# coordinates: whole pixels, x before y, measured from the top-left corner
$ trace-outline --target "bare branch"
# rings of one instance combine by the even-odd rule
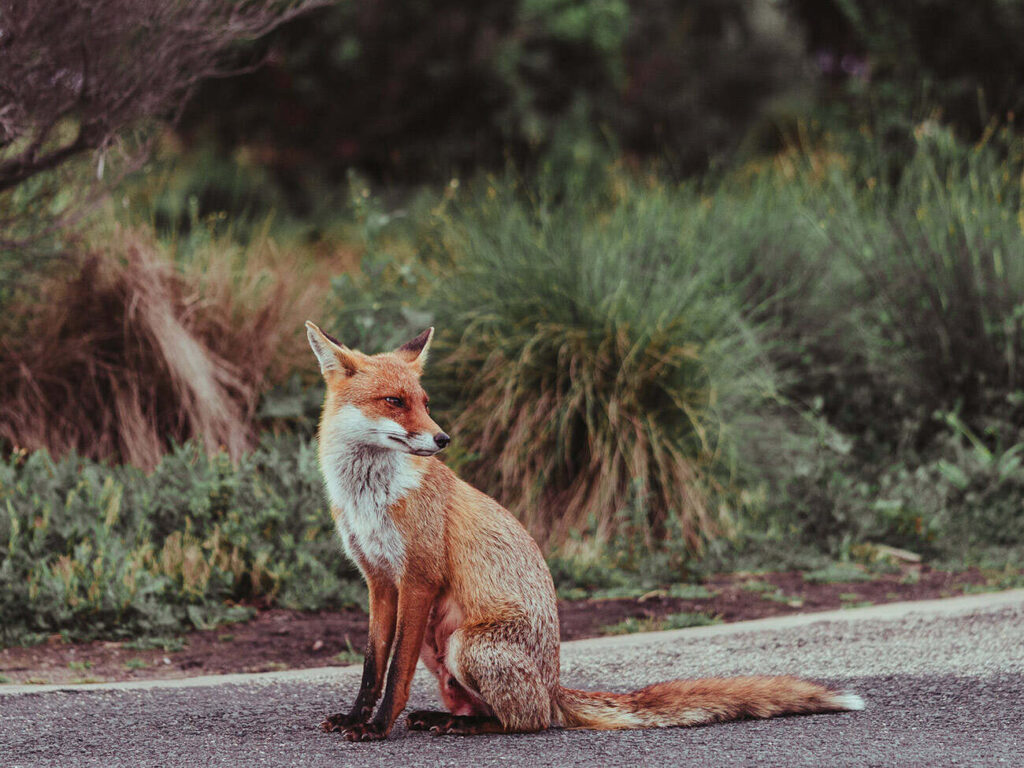
[[[220,75],[234,68],[226,53],[232,44],[260,37],[282,23],[309,9],[329,4],[326,0],[0,0],[0,194],[39,173],[52,169],[79,153],[110,146],[119,134],[147,120],[176,115],[187,92],[203,78]]]

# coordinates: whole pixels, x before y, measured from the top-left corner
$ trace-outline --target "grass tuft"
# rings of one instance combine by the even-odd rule
[[[553,546],[565,543],[574,532],[587,531],[599,541],[634,540],[644,552],[670,537],[691,551],[698,551],[703,540],[728,528],[727,506],[716,499],[732,480],[732,417],[772,391],[754,333],[739,318],[737,307],[722,288],[722,266],[703,257],[694,235],[696,206],[677,205],[689,193],[637,188],[612,201],[523,199],[508,191],[480,195],[446,220],[443,243],[454,259],[453,272],[441,282],[432,300],[441,337],[430,376],[453,407],[451,427],[465,455],[463,471],[513,509],[536,536]]]
[[[603,627],[601,631],[603,635],[614,635],[688,628],[718,623],[720,619],[703,613],[687,612],[679,612],[662,617],[640,618],[631,617],[615,624]]]
[[[12,307],[0,336],[0,442],[29,451],[44,448],[58,456],[73,452],[84,457],[123,461],[148,469],[154,468],[173,444],[196,439],[211,453],[226,451],[234,460],[254,445],[254,419],[260,394],[268,383],[284,377],[297,365],[302,344],[301,324],[327,290],[326,276],[317,281],[307,268],[284,267],[289,255],[280,253],[266,232],[243,249],[230,243],[228,237],[200,239],[179,247],[158,242],[143,228],[118,228],[91,234],[83,256],[70,256],[66,265],[38,285],[37,294]]]

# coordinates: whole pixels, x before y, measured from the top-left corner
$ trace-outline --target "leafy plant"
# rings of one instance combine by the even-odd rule
[[[163,459],[150,476],[128,466],[111,467],[71,457],[56,462],[44,453],[16,454],[0,465],[0,640],[7,645],[41,633],[64,632],[70,639],[148,635],[154,639],[131,648],[170,647],[181,642],[166,636],[250,617],[253,603],[273,603],[305,610],[362,604],[363,588],[335,543],[331,521],[325,509],[314,447],[298,439],[268,441],[233,465],[224,454],[208,458],[198,446],[186,444]]]

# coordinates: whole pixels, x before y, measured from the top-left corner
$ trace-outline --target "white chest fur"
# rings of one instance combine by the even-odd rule
[[[417,488],[422,477],[422,470],[413,464],[412,457],[403,453],[353,442],[353,430],[360,426],[358,422],[367,418],[349,405],[321,434],[321,466],[330,503],[335,512],[336,528],[349,557],[360,565],[360,558],[380,568],[398,580],[404,569],[405,548],[400,535],[387,509]]]

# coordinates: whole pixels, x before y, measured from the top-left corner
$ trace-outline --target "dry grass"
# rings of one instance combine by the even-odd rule
[[[178,265],[163,247],[142,230],[117,228],[70,269],[39,287],[43,301],[28,301],[18,308],[18,333],[6,332],[0,339],[0,439],[23,449],[46,448],[59,455],[72,451],[91,458],[121,460],[152,469],[171,443],[198,438],[210,452],[224,448],[233,458],[252,445],[252,417],[264,384],[287,369],[292,349],[301,344],[301,323],[327,290],[326,280],[309,280],[310,269],[286,268],[287,254],[280,253],[266,236],[244,250],[214,240]]]
[[[703,542],[729,529],[736,443],[731,431],[772,389],[757,337],[739,318],[722,273],[727,261],[694,245],[701,242],[702,209],[688,192],[638,188],[610,203],[571,199],[533,202],[486,192],[456,212],[445,231],[445,249],[453,255],[454,273],[440,283],[430,304],[439,333],[429,384],[463,455],[457,457],[466,476],[506,504],[550,551],[566,552],[590,539],[613,544],[626,561],[665,547],[682,556],[700,551]]]
[[[674,388],[683,372],[693,375],[696,351],[672,338],[672,329],[662,329],[645,338],[634,338],[625,327],[610,328],[601,336],[573,327],[550,325],[538,327],[523,343],[518,357],[509,356],[503,344],[495,343],[469,387],[476,393],[456,420],[453,431],[469,438],[468,452],[486,459],[469,465],[469,473],[510,504],[530,530],[553,545],[564,544],[572,533],[589,529],[599,541],[613,540],[631,522],[646,533],[648,547],[666,534],[671,514],[688,547],[699,550],[702,537],[714,534],[718,525],[707,499],[707,466],[714,462],[714,440],[701,432],[710,427],[703,412],[714,395],[707,382],[695,383],[686,393]]]

